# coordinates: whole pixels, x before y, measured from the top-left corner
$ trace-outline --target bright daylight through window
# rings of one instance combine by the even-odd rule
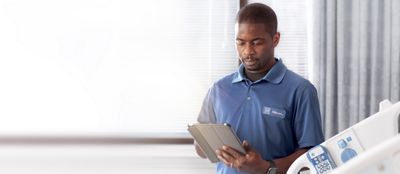
[[[213,81],[234,71],[238,62],[234,44],[234,25],[239,3],[231,0],[215,1],[179,0],[159,1],[133,1],[125,0],[113,1],[97,0],[45,1],[14,0],[16,1],[0,1],[0,134],[101,134],[171,133],[186,133],[186,124],[196,120],[203,98]],[[305,21],[305,14],[294,19],[286,19],[284,9],[270,4],[276,9],[282,23],[279,29],[282,33],[282,40],[277,53],[291,69],[307,77],[306,36],[306,29],[297,23]]]

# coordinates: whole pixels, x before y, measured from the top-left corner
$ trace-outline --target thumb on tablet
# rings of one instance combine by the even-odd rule
[[[248,152],[252,149],[251,148],[248,142],[246,141],[248,140],[244,140],[242,144],[246,152]]]

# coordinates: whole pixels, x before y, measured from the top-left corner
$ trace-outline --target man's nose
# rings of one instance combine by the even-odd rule
[[[251,45],[247,44],[244,49],[243,52],[244,56],[246,57],[251,56],[255,54],[255,50],[254,49]]]

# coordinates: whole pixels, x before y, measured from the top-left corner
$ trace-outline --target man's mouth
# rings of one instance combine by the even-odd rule
[[[244,61],[246,65],[247,65],[251,66],[256,64],[257,61],[254,59],[250,60],[246,60]]]

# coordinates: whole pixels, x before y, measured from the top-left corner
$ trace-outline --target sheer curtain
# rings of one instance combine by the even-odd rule
[[[314,52],[315,78],[318,89],[325,133],[326,137],[330,137],[378,111],[378,105],[381,100],[388,99],[396,103],[400,98],[400,11],[400,0],[314,0],[314,28],[315,32],[313,43]]]

